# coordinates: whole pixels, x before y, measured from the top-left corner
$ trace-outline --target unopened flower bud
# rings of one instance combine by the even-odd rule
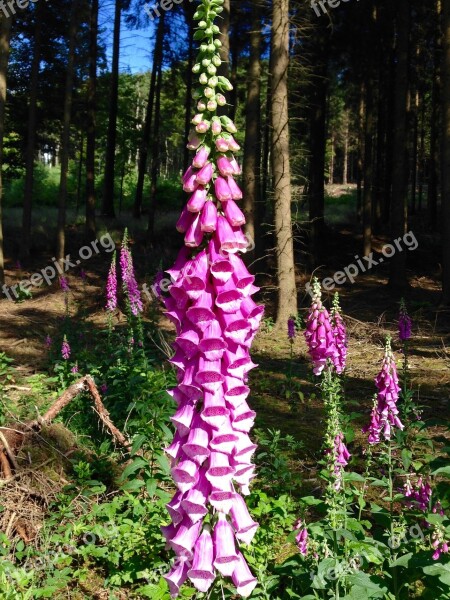
[[[207,68],[207,70],[208,74],[213,75],[215,75],[217,72],[217,67],[212,64],[208,64],[210,65]]]
[[[206,98],[211,99],[214,95],[214,91],[212,88],[208,87],[206,87],[204,91],[204,95]]]
[[[207,67],[211,64],[211,60],[207,58],[204,58],[202,61],[202,63],[203,67]]]
[[[210,125],[209,121],[204,120],[196,126],[196,131],[199,133],[205,133],[209,130],[210,126]]]
[[[212,63],[217,67],[219,67],[220,66],[222,62],[219,56],[215,55],[212,59]]]
[[[197,113],[192,120],[192,124],[197,125],[203,120],[203,114],[201,113]]]
[[[226,104],[226,100],[225,96],[221,94],[217,94],[216,97],[217,104],[220,106],[225,106]]]
[[[209,100],[207,107],[208,111],[212,112],[216,110],[217,108],[217,102],[214,100]]]
[[[199,80],[200,84],[205,85],[206,85],[208,81],[208,77],[207,77],[206,73],[202,73],[199,78]]]
[[[192,71],[194,74],[198,74],[200,72],[201,68],[201,67],[200,63],[196,63],[192,69]]]
[[[202,112],[206,110],[206,103],[202,100],[200,100],[197,105],[197,109]]]
[[[217,86],[218,82],[218,78],[215,76],[214,76],[209,79],[208,84],[209,87],[214,88]]]

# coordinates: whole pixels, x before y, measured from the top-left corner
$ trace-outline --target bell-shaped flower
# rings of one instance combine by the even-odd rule
[[[203,208],[201,216],[200,221],[201,230],[206,233],[212,233],[216,231],[217,225],[218,216],[217,209],[213,201],[209,200],[205,204]]]
[[[199,213],[203,208],[206,202],[207,196],[207,191],[203,186],[199,186],[193,193],[188,201],[187,206],[188,211],[194,213]]]
[[[238,561],[238,556],[236,550],[235,539],[234,532],[225,515],[220,512],[213,532],[213,536],[215,555],[214,566],[222,575],[227,577],[231,577]]]
[[[215,194],[218,200],[222,201],[232,200],[232,193],[226,179],[220,176],[215,179],[214,186]]]
[[[189,568],[188,563],[181,560],[177,561],[168,574],[164,575],[164,579],[167,581],[169,588],[170,594],[172,598],[176,598],[180,594],[180,589],[187,579],[187,575]]]
[[[230,190],[232,200],[241,200],[243,197],[243,193],[242,191],[232,176],[228,176],[227,179],[228,186]]]
[[[184,557],[188,560],[192,560],[194,552],[194,547],[198,538],[201,525],[201,522],[194,523],[186,516],[177,528],[176,535],[168,542],[179,558],[180,557]]]
[[[257,584],[257,579],[252,574],[243,556],[239,551],[238,556],[238,561],[232,575],[232,580],[236,588],[239,595],[245,598],[250,596]]]
[[[172,476],[179,490],[184,493],[191,489],[197,482],[199,477],[199,471],[198,464],[191,460],[181,460],[176,466],[171,469]]]
[[[191,569],[188,572],[188,577],[196,589],[204,593],[208,591],[215,579],[213,563],[214,556],[213,551],[213,542],[210,532],[205,528],[195,544],[194,556]]]
[[[233,526],[236,532],[236,538],[247,544],[250,544],[255,534],[258,527],[258,523],[254,521],[249,513],[246,503],[240,495],[236,493],[230,512]]]

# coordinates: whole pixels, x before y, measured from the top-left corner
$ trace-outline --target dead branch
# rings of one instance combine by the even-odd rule
[[[18,469],[18,465],[14,455],[5,437],[1,431],[0,432],[0,441],[4,448],[10,460],[10,461],[16,471]],[[1,452],[1,448],[0,446],[0,450]]]
[[[3,451],[0,451],[0,463],[5,480],[9,481],[12,477],[12,472],[7,458]]]

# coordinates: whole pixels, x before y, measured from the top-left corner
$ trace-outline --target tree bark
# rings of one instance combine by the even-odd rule
[[[349,178],[348,177],[349,153],[349,141],[350,131],[349,133],[350,123],[349,113],[347,109],[345,112],[344,136],[343,151],[343,185],[348,185]]]
[[[320,260],[320,251],[324,233],[325,182],[324,178],[325,170],[326,140],[326,114],[328,82],[327,78],[328,64],[328,38],[329,34],[325,26],[320,25],[314,41],[315,46],[314,59],[316,63],[314,78],[312,85],[310,128],[310,166],[309,197],[310,241],[310,252],[311,268],[314,269]]]
[[[159,20],[153,58],[153,64],[145,119],[143,131],[143,135],[139,155],[138,176],[134,207],[134,218],[140,218],[142,214],[143,191],[145,176],[147,169],[148,155],[152,126],[153,110],[155,95],[157,71],[163,51],[164,25],[164,18],[165,12],[162,12]]]
[[[0,18],[0,285],[3,286],[5,282],[4,271],[4,258],[3,235],[3,215],[2,211],[3,201],[3,180],[2,176],[3,154],[3,143],[5,127],[5,112],[7,85],[7,75],[10,47],[10,39],[12,20],[10,17],[6,18],[2,16]]]
[[[184,4],[186,20],[189,30],[188,68],[187,73],[187,79],[185,103],[185,132],[184,139],[187,140],[191,129],[192,109],[192,95],[193,75],[192,70],[194,63],[195,56],[194,39],[194,27],[195,23],[193,17],[193,8],[191,4]],[[189,166],[190,160],[190,152],[185,143],[184,147],[183,158],[183,173],[185,173]],[[186,199],[183,197],[183,206],[184,206]]]
[[[91,0],[89,24],[89,76],[87,94],[87,117],[86,148],[86,238],[95,238],[96,234],[95,205],[96,205],[95,182],[95,158],[96,136],[96,116],[97,104],[96,100],[97,78],[97,60],[98,48],[97,44],[98,30],[98,22],[99,0]]]
[[[69,29],[68,35],[69,39],[68,60],[66,74],[64,102],[63,117],[63,129],[61,141],[61,168],[59,194],[58,209],[57,232],[57,244],[56,257],[60,261],[65,257],[65,234],[67,191],[67,182],[69,163],[70,137],[74,74],[75,50],[77,33],[78,11],[78,0],[73,0],[71,10]]]
[[[261,132],[261,48],[262,44],[261,19],[257,4],[257,0],[253,0],[251,8],[252,22],[250,36],[250,52],[247,85],[246,122],[243,168],[244,200],[243,206],[246,217],[246,235],[259,246],[259,223],[256,223],[257,209],[260,199],[260,178],[261,144],[260,138]]]
[[[395,93],[395,124],[393,150],[395,158],[393,169],[392,200],[391,215],[391,231],[392,241],[403,237],[407,229],[408,168],[406,148],[407,134],[407,110],[409,62],[408,58],[410,21],[410,6],[408,0],[397,0],[396,7],[397,49],[397,59]],[[391,259],[391,266],[389,284],[393,289],[400,291],[406,288],[408,284],[406,273],[406,251],[396,251]]]
[[[162,47],[158,69],[156,92],[154,128],[152,142],[151,182],[147,239],[150,244],[154,239],[154,231],[156,207],[157,184],[160,159],[160,121],[161,99],[162,75]]]
[[[220,40],[222,43],[220,50],[220,56],[222,63],[218,70],[219,74],[228,78],[230,71],[230,38],[229,34],[230,24],[230,15],[231,13],[230,0],[224,0],[223,6],[223,11],[221,14],[222,19],[220,21]]]
[[[113,40],[113,50],[111,76],[110,99],[110,104],[105,163],[105,172],[104,193],[102,205],[102,212],[104,216],[113,218],[115,215],[114,202],[115,160],[117,133],[118,100],[119,86],[119,65],[122,0],[115,0],[115,10]]]
[[[289,316],[297,314],[297,295],[296,286],[291,209],[291,183],[289,137],[288,90],[289,44],[289,0],[273,0],[273,16],[271,50],[272,54],[272,71],[271,76],[272,98],[272,162],[274,186],[274,213],[276,244],[278,287],[278,302],[276,322],[278,328],[285,328]]]
[[[362,214],[363,220],[363,255],[368,257],[372,249],[372,219],[373,197],[373,157],[374,135],[374,109],[375,107],[373,95],[374,91],[374,84],[373,79],[369,78],[365,87],[366,91],[365,112],[365,126],[364,135],[365,139],[364,148],[364,157],[363,180],[364,181]]]
[[[35,150],[36,142],[36,122],[39,72],[41,56],[43,18],[42,13],[43,9],[41,4],[36,7],[36,22],[34,32],[33,56],[30,77],[30,90],[27,131],[27,141],[25,157],[25,173],[24,196],[22,222],[22,237],[20,251],[20,257],[25,260],[30,256],[31,241],[32,207],[34,179]]]
[[[429,176],[427,201],[430,224],[432,231],[437,231],[437,211],[438,189],[438,176],[440,159],[439,152],[439,145],[440,111],[439,109],[441,101],[441,54],[442,46],[441,13],[442,13],[441,0],[436,0],[436,8],[437,22],[434,52],[434,68],[432,92],[431,105],[430,146],[430,153]]]
[[[443,125],[443,147],[442,192],[442,218],[443,228],[442,232],[443,248],[443,278],[442,282],[443,294],[443,301],[446,305],[450,304],[450,0],[442,0],[443,16],[443,86],[442,103]]]

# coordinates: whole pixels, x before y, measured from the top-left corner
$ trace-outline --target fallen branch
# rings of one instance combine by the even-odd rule
[[[8,481],[12,478],[12,473],[10,465],[8,459],[5,454],[1,450],[0,452],[0,463],[5,480]]]
[[[19,469],[18,468],[18,465],[14,455],[5,437],[1,431],[0,433],[0,441],[4,448],[15,470]],[[1,446],[0,449],[1,451]]]

